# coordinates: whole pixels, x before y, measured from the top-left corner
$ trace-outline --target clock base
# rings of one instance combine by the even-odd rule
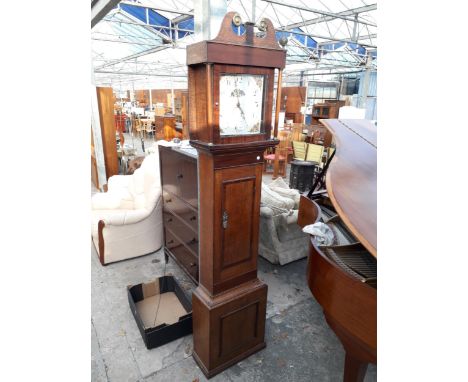
[[[193,338],[194,344],[193,357],[208,379],[234,364],[262,349],[266,346],[264,339],[267,295],[267,285],[256,279],[240,285],[216,296],[211,296],[201,285],[192,294],[193,318]]]

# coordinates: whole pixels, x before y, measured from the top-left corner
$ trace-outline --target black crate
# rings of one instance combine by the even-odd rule
[[[192,307],[191,302],[173,276],[163,276],[152,282],[127,286],[128,298],[130,307],[145,344],[148,349],[155,348],[192,333]],[[158,318],[154,326],[153,316]],[[159,321],[167,319],[168,323]]]

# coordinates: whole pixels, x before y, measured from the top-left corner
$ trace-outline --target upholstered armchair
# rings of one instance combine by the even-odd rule
[[[296,260],[306,257],[308,252],[309,235],[303,233],[301,227],[297,224],[300,195],[299,191],[294,189],[290,189],[282,178],[278,178],[268,185],[262,184],[260,216],[259,254],[272,263],[283,265]]]
[[[141,165],[132,175],[116,175],[109,178],[107,192],[93,195],[92,200],[92,240],[98,253],[102,265],[151,253],[161,248],[163,241],[162,210],[161,188],[159,170],[159,160],[157,150],[154,152],[146,156]]]

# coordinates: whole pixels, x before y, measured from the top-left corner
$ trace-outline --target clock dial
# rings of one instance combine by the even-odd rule
[[[261,128],[263,105],[264,75],[236,74],[225,74],[220,76],[220,87],[219,93],[220,97],[219,114],[219,126],[221,135],[238,135],[257,134],[261,133]]]

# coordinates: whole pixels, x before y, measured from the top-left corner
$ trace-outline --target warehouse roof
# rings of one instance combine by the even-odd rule
[[[121,1],[103,18],[92,29],[92,55],[96,84],[124,88],[151,88],[186,87],[186,74],[185,47],[195,41],[194,32],[193,1],[167,0],[144,0],[140,1]],[[362,71],[367,64],[376,69],[377,61],[377,45],[376,4],[361,0],[310,0],[306,2],[301,0],[288,0],[284,2],[276,0],[232,0],[227,2],[227,11],[237,11],[244,22],[252,18],[252,4],[255,4],[255,22],[265,17],[271,20],[276,30],[277,39],[284,37],[288,38],[287,51],[287,65],[284,76],[296,76],[301,72],[318,73]]]

